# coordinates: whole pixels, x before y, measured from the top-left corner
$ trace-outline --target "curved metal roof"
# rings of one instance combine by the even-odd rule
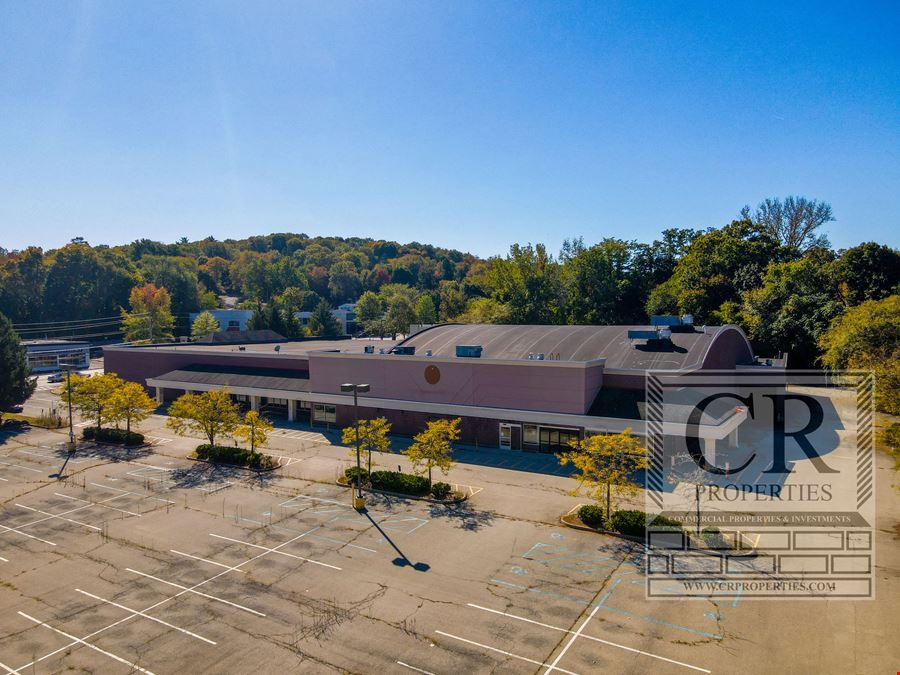
[[[401,344],[416,347],[416,355],[424,355],[427,350],[440,357],[455,357],[456,345],[479,345],[483,347],[482,358],[523,360],[528,358],[528,354],[545,354],[545,359],[580,362],[606,358],[606,369],[678,369],[699,367],[703,362],[708,349],[718,335],[727,330],[734,330],[743,337],[743,333],[735,326],[695,328],[692,332],[673,332],[671,341],[658,341],[628,340],[628,329],[649,328],[645,326],[539,325],[442,324],[427,329],[404,340]],[[747,343],[748,354],[753,354]]]

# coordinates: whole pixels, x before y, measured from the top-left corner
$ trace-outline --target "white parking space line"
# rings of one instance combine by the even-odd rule
[[[81,638],[73,638],[73,642],[58,648],[20,667],[17,671],[21,671],[64,651],[81,642],[122,624],[137,616],[137,614],[131,614],[91,633]],[[163,605],[189,592],[195,592],[195,589],[217,579],[231,570],[225,570],[196,584],[145,608],[142,612],[146,613]],[[317,526],[292,538],[280,545],[276,549],[285,546],[313,533],[320,528]],[[239,568],[269,554],[268,550],[234,566],[234,570]]]
[[[303,499],[339,505],[343,507],[350,508],[349,504],[335,500],[316,497],[309,496],[300,494],[286,501],[279,504],[279,506],[287,507],[292,505],[290,504],[298,499]]]
[[[59,515],[54,514],[38,509],[33,508],[22,504],[16,503],[15,505],[26,510],[44,515],[50,518],[56,518],[75,524],[92,529],[96,531],[101,531],[101,528]]]
[[[637,649],[589,635],[582,634],[578,637],[604,644],[621,649],[685,667],[691,669],[710,674],[710,670]],[[467,602],[467,606],[477,609],[500,615],[560,632],[573,633],[574,631],[544,623],[516,615]]]
[[[519,655],[510,652],[486,645],[454,635],[438,630],[434,631],[440,635],[491,651],[513,658],[528,662],[543,667],[548,665],[543,662]],[[548,667],[548,671],[550,669],[569,675],[577,675],[579,674],[554,666]]]
[[[20,672],[16,670],[15,670],[1,662],[0,663],[0,669],[2,669],[6,672],[10,674],[17,674]]]
[[[0,524],[0,528],[1,528],[6,532],[14,532],[23,536],[27,538],[33,539],[52,546],[57,546],[54,542],[49,541],[21,531],[19,529],[13,528]]]
[[[5,562],[9,562],[9,560],[1,556],[0,557],[0,561]]]
[[[126,571],[151,579],[155,581],[181,589],[185,593],[192,593],[242,610],[262,617],[267,615],[250,608],[231,601],[198,591],[193,587],[189,587],[173,582],[162,579],[127,567]]]
[[[596,605],[580,626],[571,636],[568,642],[567,642],[551,664],[547,666],[545,673],[548,673],[553,670],[556,669],[557,665],[575,641],[581,634],[586,626],[596,614],[600,607],[599,605]]]
[[[424,670],[408,664],[398,660],[396,663],[404,667],[416,672],[421,673],[424,675],[436,675],[429,671]]]
[[[185,629],[174,625],[155,617],[149,615],[142,611],[132,609],[110,600],[101,597],[80,589],[76,588],[75,591],[92,598],[132,613],[160,624],[177,631],[195,638],[212,645],[216,645],[216,642]]]
[[[67,633],[33,617],[20,611],[16,613],[37,624],[66,637],[74,641],[98,652],[145,674],[146,675],[154,675],[154,673],[111,653],[81,639]]]
[[[8,479],[1,477],[0,476],[0,481],[7,482],[9,482]]]
[[[279,550],[248,542],[216,534],[210,533],[210,536],[221,539],[274,553],[301,560],[340,571],[342,570],[342,568],[329,564]]]
[[[28,467],[22,465],[4,461],[0,461],[0,464],[11,466],[19,468],[37,473],[42,473],[41,470]]]
[[[127,496],[135,493],[131,493],[116,495],[107,499],[96,502],[60,493],[54,493],[55,495],[60,497],[85,503],[86,505],[75,510],[87,509],[91,506],[97,506],[133,516],[142,517],[141,513],[137,513],[111,506],[105,503],[112,500]],[[73,511],[64,512],[65,514],[73,512]]]
[[[179,555],[220,567],[228,569],[230,571],[235,571],[246,574],[245,570],[236,569],[232,566],[227,565],[211,560],[176,550],[170,548],[170,552]]]

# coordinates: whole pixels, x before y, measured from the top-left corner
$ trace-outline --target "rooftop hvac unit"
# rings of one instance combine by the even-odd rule
[[[672,334],[672,329],[665,327],[658,330],[658,339],[671,340]]]
[[[641,339],[648,340],[657,339],[658,333],[656,329],[629,329],[627,332],[627,336],[629,340]]]
[[[468,358],[480,358],[482,353],[482,346],[478,345],[457,345],[455,348],[455,353],[457,357]]]
[[[533,360],[535,358],[535,354],[530,352],[529,352],[527,356],[528,361],[529,360]]]
[[[545,359],[545,354],[543,353],[538,353],[536,358],[538,359],[536,360],[541,360],[541,361]]]
[[[433,354],[432,350],[430,349],[428,350],[426,350],[426,354],[424,354],[428,357],[431,357]]]
[[[670,326],[676,326],[681,324],[681,320],[678,316],[668,315],[653,315],[651,318],[651,325],[655,327]]]
[[[681,323],[684,325],[693,325],[693,315],[691,314],[684,314],[681,318]]]
[[[382,348],[379,348],[379,354],[385,354],[385,350],[382,346]]]
[[[364,353],[369,354],[374,354],[374,345],[368,345],[364,346]]]
[[[391,353],[398,355],[415,355],[415,346],[402,346],[398,345],[391,349]]]
[[[274,348],[274,351],[277,353],[279,353],[281,348],[280,345],[276,345]]]

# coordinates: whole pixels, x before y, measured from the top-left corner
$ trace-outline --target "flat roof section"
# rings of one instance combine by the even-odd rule
[[[322,339],[324,340],[292,341],[280,343],[264,343],[233,345],[229,344],[172,343],[153,345],[114,347],[118,349],[160,351],[208,353],[225,352],[264,354],[275,353],[275,346],[279,348],[278,353],[298,356],[302,356],[314,351],[338,351],[344,353],[363,354],[365,346],[372,345],[376,353],[382,348],[387,352],[398,342],[393,340],[367,339],[352,339],[334,340]]]
[[[276,369],[247,368],[227,366],[190,366],[185,368],[174,370],[151,379],[162,383],[169,382],[180,385],[187,383],[221,387],[232,387],[280,390],[288,392],[308,392],[310,388],[306,372]]]
[[[697,367],[701,364],[708,348],[723,327],[696,327],[693,332],[674,332],[669,340],[649,341],[628,339],[628,330],[648,327],[626,326],[611,326],[443,324],[425,330],[410,337],[400,344],[416,347],[416,355],[424,355],[429,349],[435,357],[456,357],[456,345],[479,345],[483,347],[482,358],[525,360],[529,354],[544,354],[547,360],[584,362],[602,358],[606,358],[606,369],[677,369]]]

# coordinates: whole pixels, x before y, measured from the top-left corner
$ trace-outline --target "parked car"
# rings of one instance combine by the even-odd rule
[[[63,381],[66,377],[61,373],[54,373],[49,376],[47,381],[50,383],[59,383]]]

